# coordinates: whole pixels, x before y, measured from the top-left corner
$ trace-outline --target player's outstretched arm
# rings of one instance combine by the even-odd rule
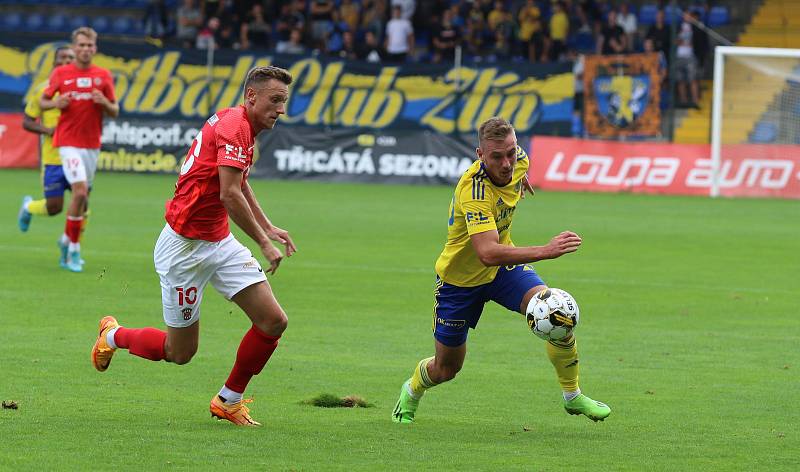
[[[249,182],[245,182],[243,190],[244,195],[256,220],[261,227],[272,241],[276,241],[284,245],[286,256],[289,257],[298,250],[290,237],[289,232],[274,225],[272,223],[264,212],[254,194]]]
[[[470,235],[471,242],[482,264],[488,267],[529,263],[547,259],[553,259],[565,254],[575,252],[583,241],[575,232],[565,231],[553,237],[547,245],[541,246],[516,247],[499,244],[499,235],[496,229]]]
[[[270,264],[270,268],[266,272],[274,274],[279,266],[283,256],[279,250],[272,244],[266,232],[258,223],[242,190],[243,170],[227,166],[218,166],[220,185],[220,199],[234,223],[258,244],[263,254]]]

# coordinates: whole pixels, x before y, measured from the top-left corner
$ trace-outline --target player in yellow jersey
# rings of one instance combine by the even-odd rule
[[[565,231],[555,236],[544,246],[515,247],[511,239],[512,219],[522,193],[529,164],[528,156],[518,145],[513,127],[506,119],[495,117],[483,122],[479,131],[478,159],[463,175],[457,185],[450,205],[447,242],[436,263],[436,282],[433,327],[435,342],[435,356],[421,360],[414,370],[411,378],[404,383],[392,416],[393,422],[412,423],[420,400],[426,390],[454,378],[461,368],[465,358],[468,329],[476,327],[485,303],[491,300],[512,311],[524,313],[532,296],[548,287],[528,263],[555,258],[577,250],[582,241],[575,232]],[[574,335],[560,341],[546,343],[547,354],[555,368],[563,393],[565,409],[572,414],[582,414],[595,421],[605,419],[610,413],[609,407],[582,394],[578,386],[578,357]]]
[[[50,84],[48,79],[37,86],[25,108],[23,122],[23,129],[41,135],[41,161],[44,192],[44,199],[35,200],[30,196],[25,196],[18,216],[18,224],[21,231],[26,232],[29,227],[32,216],[53,216],[59,214],[63,207],[63,197],[65,190],[71,187],[64,176],[58,149],[53,146],[53,135],[60,116],[60,110],[56,108],[49,110],[42,110],[39,104],[39,100],[44,90]],[[55,51],[54,62],[54,67],[72,63],[75,59],[75,54],[70,46],[62,46]]]

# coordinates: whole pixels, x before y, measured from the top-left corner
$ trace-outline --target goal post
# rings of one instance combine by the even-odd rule
[[[763,165],[765,170],[758,171],[767,177],[747,177],[772,179],[763,172],[773,172],[781,161],[780,156],[789,153],[796,155],[800,147],[800,49],[786,49],[754,47],[716,46],[714,57],[713,95],[711,125],[711,184],[710,195],[714,197],[722,195],[730,196],[747,195],[746,185],[732,183],[730,163],[748,157],[750,165]],[[745,166],[740,161],[738,167]]]

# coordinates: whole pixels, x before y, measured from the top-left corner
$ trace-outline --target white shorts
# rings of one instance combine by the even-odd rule
[[[98,163],[99,153],[100,149],[92,149],[64,146],[58,148],[64,175],[67,181],[71,184],[78,182],[86,182],[90,187],[95,176]]]
[[[189,239],[177,234],[167,223],[161,233],[154,249],[154,260],[156,271],[159,275],[162,292],[163,316],[167,326],[177,328],[187,327],[199,320],[201,303],[205,286],[210,281],[213,287],[228,300],[245,288],[262,281],[266,281],[266,277],[260,265],[249,250],[230,234],[224,239],[217,242]]]

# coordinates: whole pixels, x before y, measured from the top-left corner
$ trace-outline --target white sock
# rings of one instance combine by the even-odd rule
[[[69,245],[68,250],[70,253],[73,252],[80,252],[80,243],[76,243],[70,242]]]
[[[114,339],[114,336],[119,327],[115,328],[114,328],[107,333],[106,338],[107,344],[113,349],[117,349],[117,346]]]
[[[65,234],[62,234],[61,239],[60,237],[60,242],[62,246],[67,245],[70,243],[69,237]]]
[[[241,393],[235,392],[223,385],[223,386],[218,395],[225,400],[225,403],[229,405],[242,401],[243,394]]]
[[[576,397],[581,394],[581,390],[577,389],[576,391],[569,392],[565,391],[561,393],[563,393],[563,397],[565,401],[570,401],[574,399]]]
[[[413,399],[418,400],[420,399],[422,395],[416,396],[418,395],[415,395],[411,388],[410,383],[407,383],[406,385],[405,383],[406,389],[409,394]],[[424,394],[424,390],[422,393]]]

